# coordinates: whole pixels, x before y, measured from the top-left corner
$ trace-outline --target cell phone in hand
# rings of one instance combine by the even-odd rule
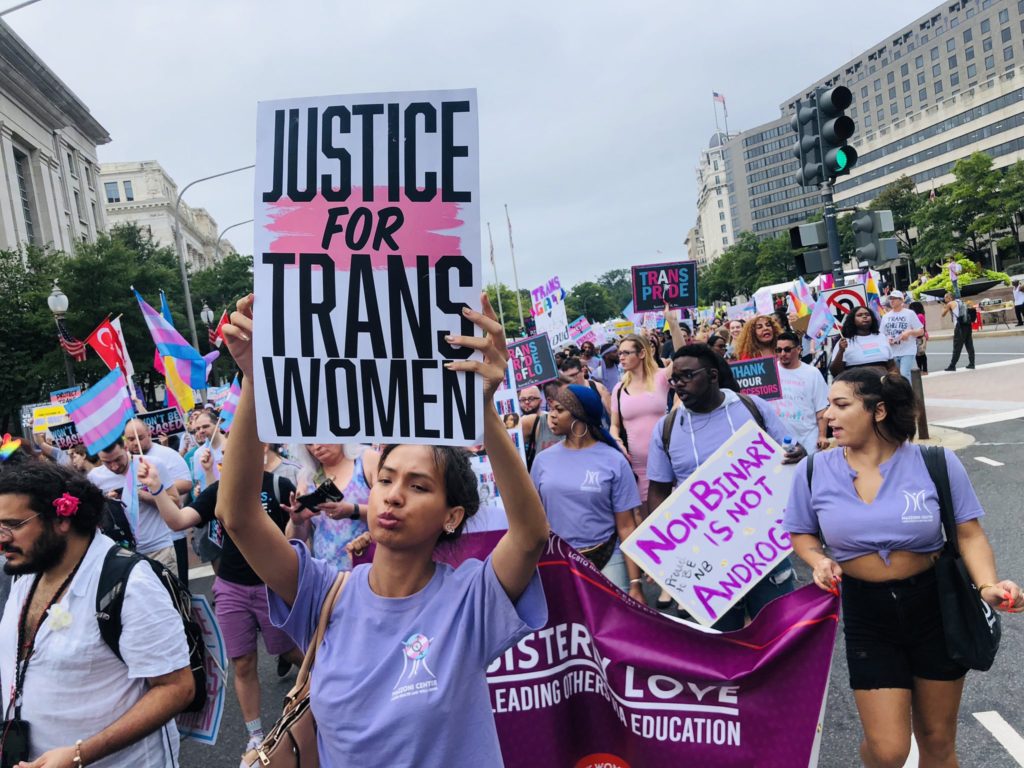
[[[343,494],[336,486],[330,478],[323,482],[311,493],[298,497],[297,501],[299,505],[311,511],[316,511],[316,507],[322,504],[330,502],[335,503],[339,502],[343,500]]]

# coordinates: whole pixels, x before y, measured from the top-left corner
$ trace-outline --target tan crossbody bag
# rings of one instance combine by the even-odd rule
[[[307,650],[294,685],[285,697],[282,715],[259,746],[248,751],[243,757],[243,765],[259,768],[319,768],[316,721],[310,708],[310,675],[318,649],[323,640],[331,614],[351,571],[340,572],[324,600],[314,636]]]

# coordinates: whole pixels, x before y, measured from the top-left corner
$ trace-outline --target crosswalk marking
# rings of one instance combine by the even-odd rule
[[[972,714],[996,739],[1006,750],[1019,766],[1024,767],[1024,739],[997,711],[989,711]]]
[[[990,466],[997,467],[1005,466],[1005,464],[1001,462],[981,456],[975,456],[975,460]]]

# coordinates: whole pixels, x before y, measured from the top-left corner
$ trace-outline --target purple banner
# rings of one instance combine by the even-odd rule
[[[816,759],[816,741],[838,622],[838,600],[812,585],[772,602],[743,630],[726,634],[708,633],[661,616],[620,592],[572,548],[553,535],[539,567],[549,608],[549,624],[525,638],[493,662],[488,670],[492,705],[507,768],[555,765],[576,768],[637,768],[666,765],[713,765],[718,767],[803,768]],[[503,532],[468,534],[439,558],[455,565],[468,557],[485,557]]]

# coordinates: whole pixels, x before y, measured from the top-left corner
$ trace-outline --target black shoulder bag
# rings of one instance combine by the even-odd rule
[[[944,448],[921,446],[922,456],[938,494],[945,544],[935,565],[943,627],[947,649],[951,659],[971,669],[986,671],[992,666],[997,653],[1001,637],[1000,618],[993,608],[982,599],[968,572],[960,553],[949,478]]]

